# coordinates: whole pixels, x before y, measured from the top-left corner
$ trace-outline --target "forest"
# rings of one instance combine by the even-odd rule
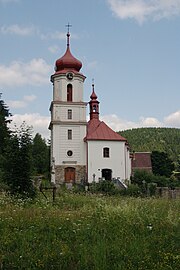
[[[24,121],[21,126],[12,131],[8,125],[11,121],[11,114],[8,107],[2,99],[0,93],[0,190],[10,190],[12,194],[19,193],[28,196],[32,197],[35,195],[34,191],[35,191],[33,183],[33,177],[37,175],[42,175],[48,178],[49,174],[49,158],[50,154],[49,150],[49,146],[38,132],[33,138],[32,133],[32,127],[27,126]]]
[[[167,153],[169,157],[170,158],[176,163],[177,163],[180,155],[180,129],[176,128],[135,128],[137,129],[132,129],[126,130],[119,132],[118,133],[127,139],[131,149],[131,151],[140,152],[150,152],[154,151],[163,152]]]

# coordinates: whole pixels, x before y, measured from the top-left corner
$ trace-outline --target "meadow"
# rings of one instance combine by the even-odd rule
[[[149,198],[132,198],[116,196],[106,196],[87,194],[74,194],[70,192],[59,192],[53,204],[51,196],[47,201],[40,193],[35,201],[29,200],[14,199],[3,194],[0,195],[0,269],[6,270],[17,269],[28,269],[87,270],[159,270],[180,269],[180,202],[176,200]]]

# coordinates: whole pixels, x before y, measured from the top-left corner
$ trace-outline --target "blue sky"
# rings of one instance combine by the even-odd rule
[[[50,75],[54,73],[54,62],[63,55],[66,49],[66,25],[69,21],[72,25],[70,30],[71,36],[71,51],[75,57],[82,61],[83,65],[82,72],[86,77],[84,88],[84,100],[88,102],[91,91],[92,78],[95,80],[95,90],[100,102],[100,118],[116,131],[138,127],[159,127],[180,127],[180,39],[180,0],[81,0],[50,0],[0,0],[0,92],[2,92],[2,98],[8,105],[13,116],[13,123],[18,125],[25,120],[27,124],[32,125],[35,132],[39,132],[45,137],[49,136],[48,126],[50,119],[49,107],[52,99],[52,85],[50,81]]]

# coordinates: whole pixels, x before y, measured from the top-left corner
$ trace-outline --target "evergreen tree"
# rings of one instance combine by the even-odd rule
[[[7,125],[12,121],[9,118],[11,115],[7,106],[1,98],[1,94],[2,95],[0,92],[0,182],[2,182],[3,175],[4,169],[3,171],[4,155],[4,151],[6,147],[8,139],[9,139],[10,133]]]
[[[0,154],[2,154],[4,150],[6,142],[6,140],[9,136],[9,130],[7,124],[11,122],[11,121],[12,120],[8,119],[11,115],[7,106],[1,98],[1,94],[2,95],[0,92]]]
[[[23,123],[20,128],[21,129],[11,134],[5,154],[6,159],[5,160],[5,171],[4,180],[8,185],[12,194],[19,194],[25,197],[33,197],[35,194],[35,190],[31,179],[32,161],[32,139],[30,131],[30,128],[25,126],[25,123]]]
[[[163,176],[170,177],[174,169],[174,165],[172,161],[165,152],[153,151],[151,156],[152,164],[152,169],[154,174],[157,175]]]
[[[33,169],[35,174],[44,174],[49,172],[49,147],[46,143],[45,139],[41,138],[43,137],[38,133],[37,133],[34,138],[33,140],[32,149],[33,165]]]

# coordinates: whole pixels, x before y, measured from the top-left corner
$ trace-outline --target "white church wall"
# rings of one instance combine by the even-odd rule
[[[62,80],[59,78],[55,78],[54,82],[53,93],[53,101],[61,101],[63,99],[62,92]]]
[[[90,184],[93,180],[93,174],[95,174],[95,181],[99,181],[97,180],[102,177],[102,169],[111,169],[112,171],[112,178],[116,178],[120,177],[123,181],[126,177],[125,165],[126,159],[124,151],[125,147],[125,143],[124,142],[116,141],[88,141],[88,181]],[[110,157],[108,158],[104,158],[103,155],[103,148],[107,146],[110,150]]]
[[[67,104],[55,104],[53,110],[53,120],[62,121],[86,121],[86,105],[83,105],[79,106],[79,104],[75,105],[76,104],[69,104],[65,103]],[[69,109],[72,110],[72,119],[68,119],[68,111]]]
[[[54,125],[53,128],[53,156],[55,159],[55,165],[63,165],[65,161],[66,162],[70,162],[69,161],[75,164],[81,165],[85,165],[86,163],[86,148],[83,139],[85,137],[86,131],[86,126],[70,126],[72,127],[65,125]],[[68,129],[72,129],[72,140],[68,140]],[[68,149],[69,150],[73,151],[73,155],[69,157],[67,154]]]
[[[131,173],[131,162],[130,153],[127,146],[125,144],[124,152],[125,150],[125,160],[126,158],[125,168],[126,172],[125,173],[125,179],[130,179]]]
[[[79,77],[73,77],[75,78],[71,81],[67,80],[66,76],[65,75],[61,75],[60,77],[54,79],[53,97],[53,100],[56,101],[67,101],[67,86],[68,84],[72,84],[73,88],[73,102],[83,102],[83,79]]]
[[[78,77],[78,81],[77,79],[74,79],[73,84],[73,89],[76,89],[76,91],[73,91],[73,101],[76,102],[83,102],[83,81],[80,81]]]

